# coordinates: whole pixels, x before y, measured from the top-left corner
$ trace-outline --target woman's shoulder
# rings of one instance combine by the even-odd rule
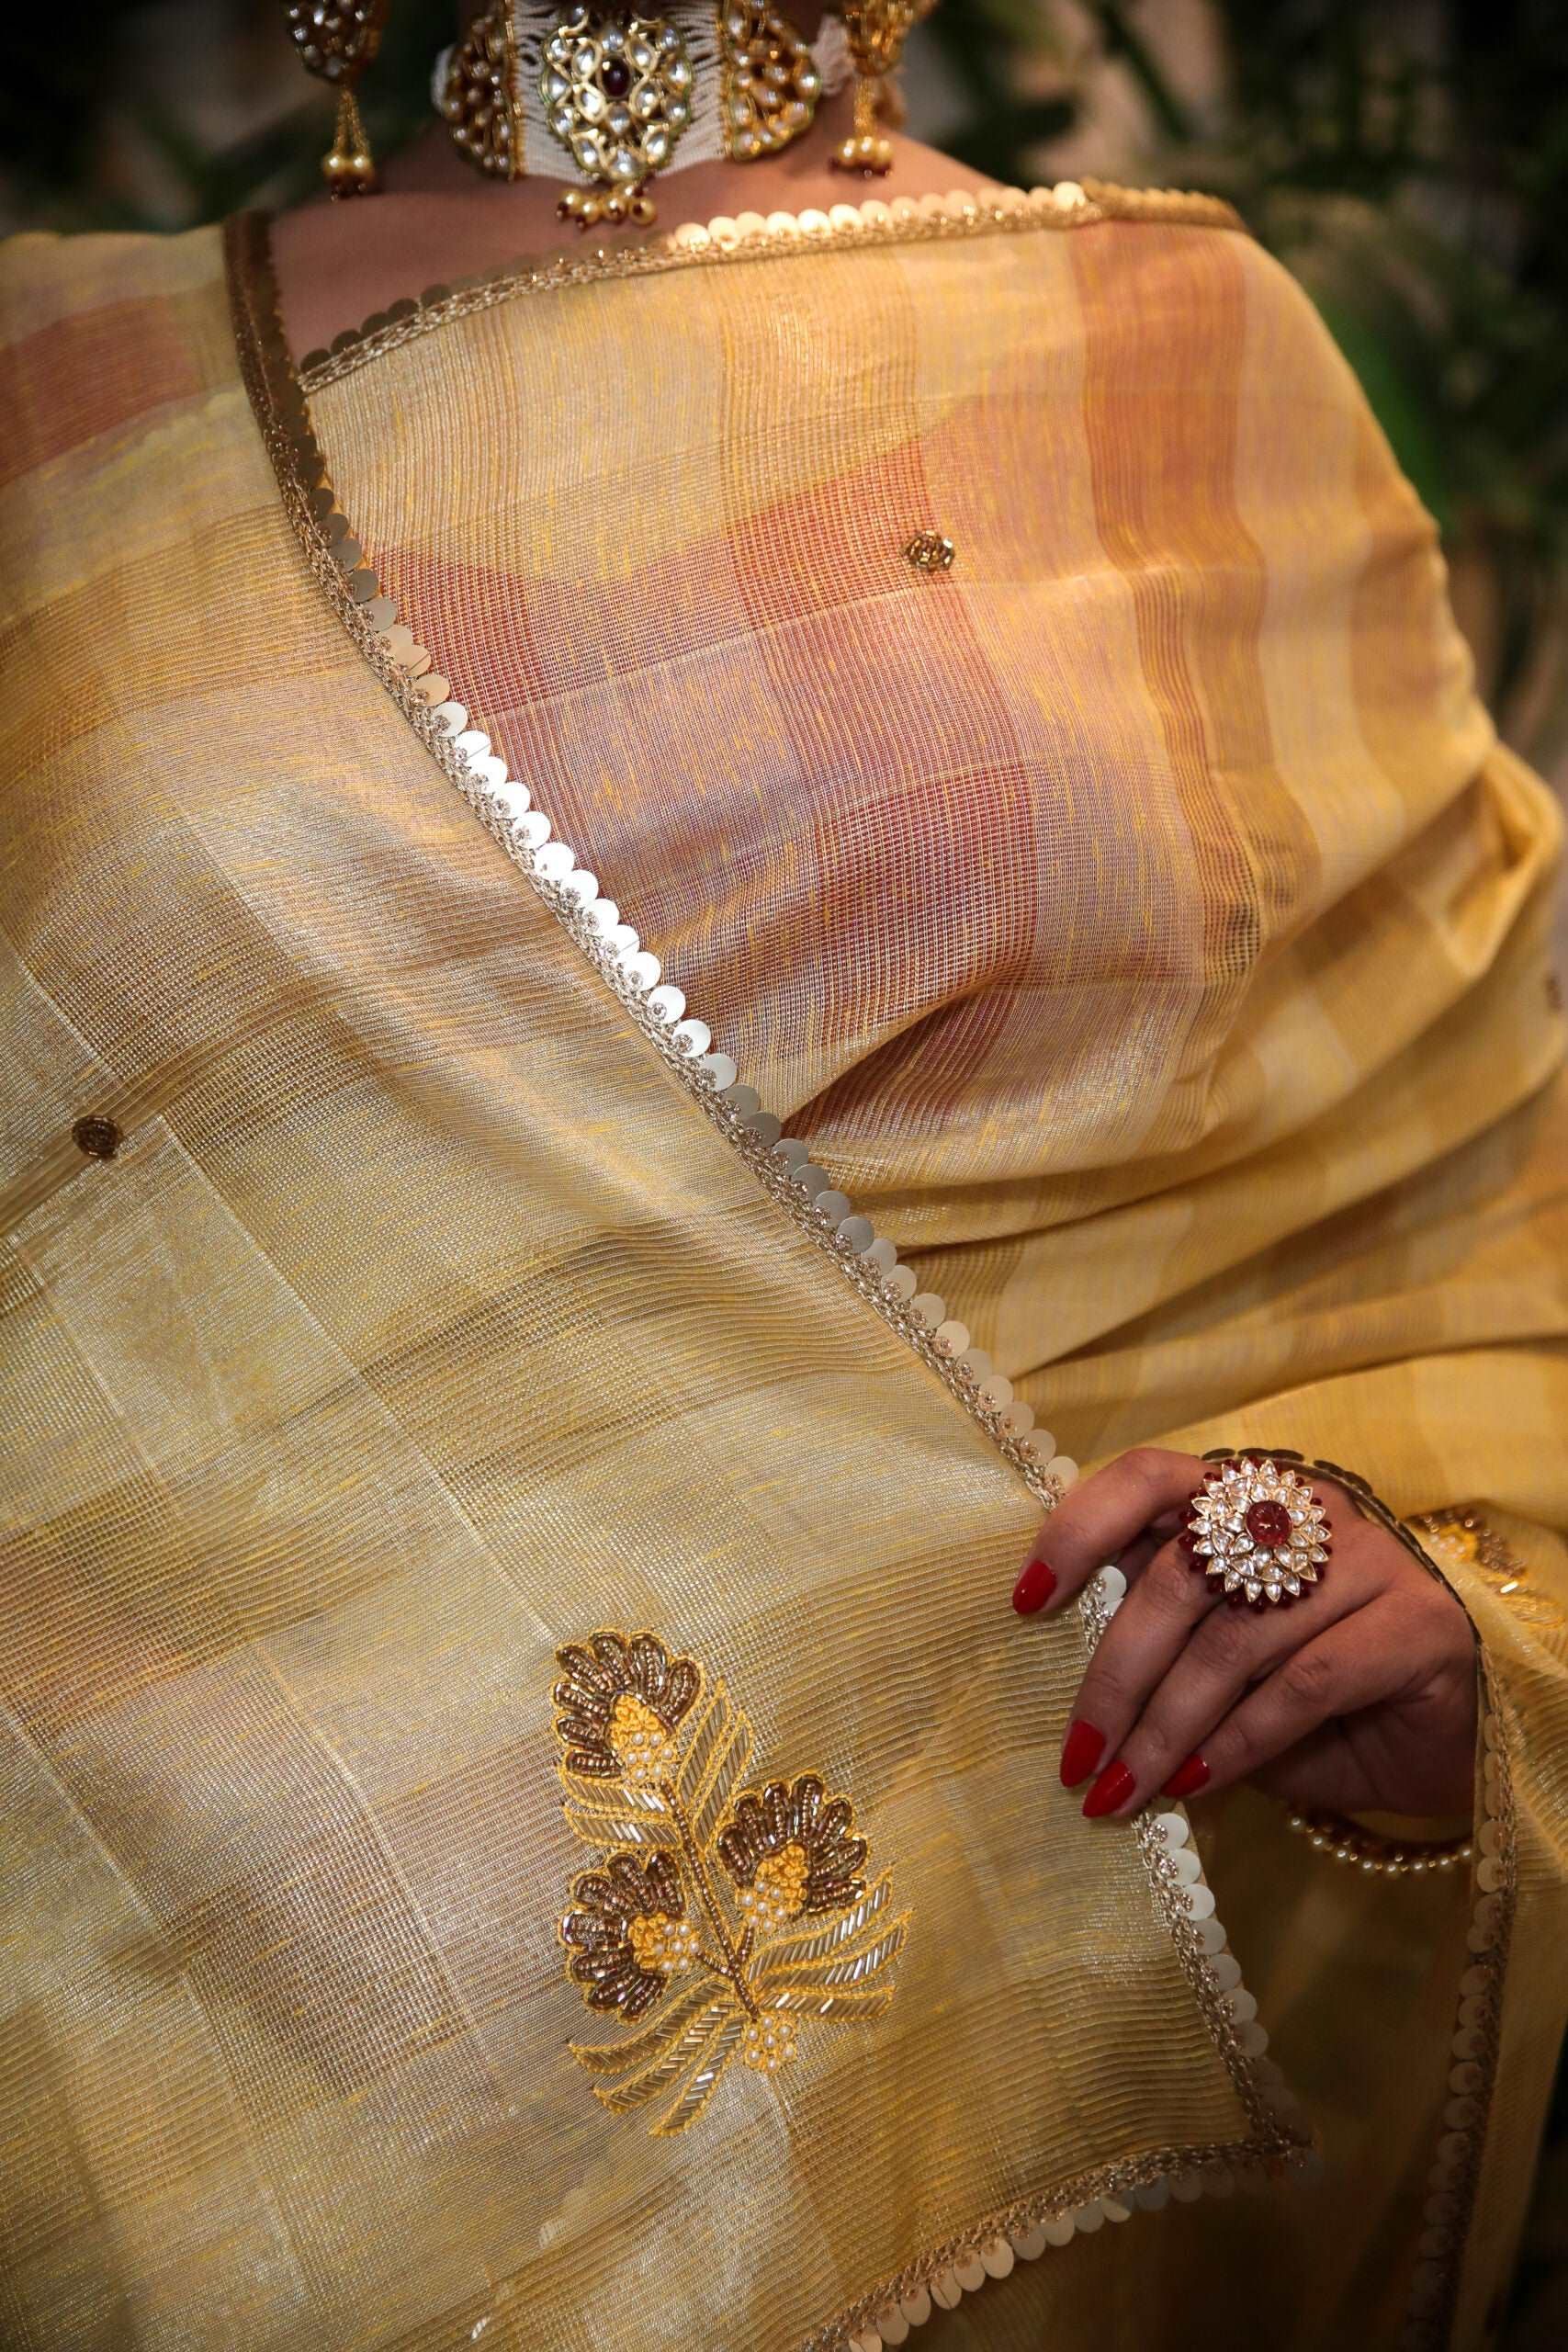
[[[1220,366],[1245,351],[1249,394],[1299,408],[1318,404],[1364,407],[1359,387],[1308,289],[1283,261],[1255,236],[1243,216],[1227,199],[1206,192],[1086,180],[1031,193],[1029,200],[1042,218],[1048,209],[1041,201],[1055,195],[1064,226],[1088,229],[1093,235],[1094,264],[1077,273],[1078,298],[1086,311],[1115,322],[1118,344],[1133,341],[1156,351],[1180,313],[1181,346],[1192,357],[1185,330],[1195,324],[1213,331],[1212,359]]]
[[[223,270],[221,231],[211,226],[177,233],[19,233],[0,241],[0,349],[71,320],[141,303],[176,302],[221,280]]]
[[[20,234],[0,243],[0,432],[6,435],[8,478],[205,392],[235,373],[220,229],[206,227],[179,234]]]

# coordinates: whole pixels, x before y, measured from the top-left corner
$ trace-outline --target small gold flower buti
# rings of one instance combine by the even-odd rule
[[[867,1842],[856,1833],[852,1804],[810,1772],[737,1794],[752,1758],[751,1725],[695,1660],[672,1656],[656,1634],[604,1630],[558,1651],[555,1722],[569,1826],[602,1858],[574,1880],[559,1931],[568,1973],[589,2007],[648,2029],[606,2045],[571,2045],[604,2106],[619,2114],[658,2100],[654,2135],[681,2133],[698,2120],[734,2060],[766,2076],[796,2062],[800,2024],[863,2023],[884,2014],[894,1994],[879,1978],[904,1946],[909,1914],[893,1912],[891,1872],[867,1883]]]
[[[952,539],[935,529],[924,529],[909,539],[903,550],[906,560],[917,570],[930,573],[950,571],[955,560],[955,548]]]
[[[118,1151],[123,1139],[122,1131],[113,1120],[100,1114],[86,1114],[77,1120],[72,1127],[73,1141],[85,1156],[101,1159],[111,1159]]]

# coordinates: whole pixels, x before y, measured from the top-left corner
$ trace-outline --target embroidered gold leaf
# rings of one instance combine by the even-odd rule
[[[874,1922],[892,1896],[892,1875],[886,1871],[855,1905],[814,1930],[773,1943],[768,1950],[768,1964],[771,1971],[784,1970],[813,1962],[842,1950]]]
[[[676,1788],[689,1813],[695,1811],[716,1747],[728,1729],[731,1713],[722,1680],[707,1690],[706,1703],[695,1712],[676,1777]]]
[[[714,1999],[710,1986],[708,1999],[683,2022],[666,2031],[664,2046],[631,2074],[609,2086],[595,2086],[595,2095],[611,2112],[627,2112],[660,2095],[702,2059],[721,2018],[733,2013],[733,2001],[728,1995],[722,1999]]]
[[[767,1996],[770,2009],[840,2022],[874,2018],[884,2015],[894,1998],[894,1987],[874,1987],[863,1990],[784,1989]]]
[[[747,2022],[739,2013],[732,2011],[718,2023],[702,2054],[674,2101],[657,2120],[651,2128],[654,2136],[676,2136],[696,2121],[706,2107],[721,2077],[741,2047]]]
[[[758,1996],[767,1998],[778,1990],[803,1991],[852,1986],[868,1981],[899,1952],[906,1939],[908,1917],[897,1917],[879,1934],[851,1945],[838,1954],[792,1965],[781,1965],[773,1952],[754,1981]]]
[[[690,2129],[735,2061],[766,2077],[794,2064],[798,2054],[796,2020],[867,2021],[885,2014],[893,1988],[870,1983],[895,1962],[906,1942],[909,1914],[889,1917],[891,1872],[865,1885],[866,1842],[856,1831],[852,1804],[811,1772],[738,1793],[753,1755],[751,1724],[695,1660],[672,1656],[657,1634],[603,1630],[557,1653],[562,1674],[553,1691],[566,1816],[573,1834],[599,1851],[598,1867],[579,1874],[559,1930],[570,1977],[590,2007],[648,2026],[613,2044],[570,2046],[603,2106],[623,2114],[674,2093],[648,2129],[661,2137]]]
[[[624,2075],[636,2069],[662,2052],[685,2023],[715,1999],[715,1988],[711,1979],[687,1988],[672,2001],[655,2024],[640,2033],[605,2046],[570,2044],[573,2057],[590,2073]]]
[[[694,1802],[688,1806],[694,1838],[703,1848],[711,1843],[734,1790],[749,1767],[752,1747],[751,1728],[745,1715],[729,1708],[721,1684],[716,1691],[716,1714],[722,1707],[725,1719],[715,1739],[712,1756]]]
[[[668,1807],[652,1792],[630,1791],[612,1782],[602,1792],[596,1789],[590,1800],[568,1801],[563,1811],[570,1828],[586,1844],[601,1851],[616,1846],[651,1848],[676,1844],[680,1835]]]
[[[634,1787],[617,1780],[591,1779],[570,1771],[563,1766],[559,1774],[569,1805],[587,1813],[597,1811],[630,1815],[644,1815],[653,1819],[664,1819],[668,1810],[657,1787]]]

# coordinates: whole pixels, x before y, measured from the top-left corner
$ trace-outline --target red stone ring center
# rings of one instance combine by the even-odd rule
[[[1256,1545],[1271,1549],[1289,1542],[1292,1526],[1290,1512],[1282,1502],[1264,1499],[1252,1503],[1244,1513],[1244,1526]]]
[[[1195,1496],[1182,1546],[1195,1570],[1222,1589],[1227,1600],[1237,1605],[1290,1606],[1318,1582],[1332,1545],[1326,1510],[1314,1491],[1291,1465],[1264,1457],[1236,1456],[1210,1470]]]

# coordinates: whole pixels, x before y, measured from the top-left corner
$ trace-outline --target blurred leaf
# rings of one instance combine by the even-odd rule
[[[1450,485],[1448,478],[1442,418],[1425,388],[1410,380],[1390,344],[1372,321],[1334,300],[1319,297],[1317,306],[1343,354],[1358,376],[1399,463],[1442,530],[1447,531],[1451,520]]]

